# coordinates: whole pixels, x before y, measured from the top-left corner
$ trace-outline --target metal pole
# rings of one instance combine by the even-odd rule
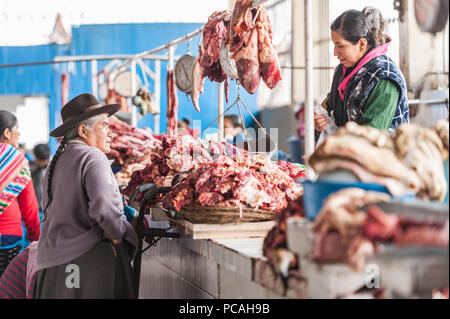
[[[91,63],[91,80],[92,94],[96,97],[98,97],[98,91],[97,72],[97,60],[92,60]]]
[[[155,102],[158,110],[161,110],[160,103],[161,105],[161,61],[156,59],[155,64]],[[160,114],[156,114],[154,117],[154,133],[157,135],[161,134],[160,133]]]
[[[223,113],[222,115],[224,108],[224,83],[222,82],[218,84],[218,117],[219,115],[218,122],[218,141],[219,143],[223,141],[224,137],[224,120]]]
[[[314,125],[313,94],[314,90],[313,85],[313,28],[312,17],[313,13],[312,6],[312,0],[305,0],[305,62],[306,66],[305,71],[305,90],[306,94],[305,99],[305,156],[307,160],[314,151],[315,146],[314,129]],[[311,167],[307,166],[307,178],[313,178],[314,174]]]
[[[131,94],[132,96],[137,92],[136,83],[136,60],[132,60],[131,65]],[[130,102],[131,108],[131,124],[133,127],[137,127],[137,110],[136,106],[133,105],[131,100]],[[130,99],[132,100],[132,97]]]

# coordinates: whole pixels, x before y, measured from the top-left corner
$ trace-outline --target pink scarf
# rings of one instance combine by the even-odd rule
[[[341,83],[338,88],[339,93],[342,101],[344,98],[348,84],[351,78],[368,62],[372,60],[377,57],[378,57],[387,53],[388,46],[390,45],[392,41],[390,41],[385,44],[375,48],[366,54],[363,59],[359,62],[356,68],[347,76],[345,78]],[[344,66],[343,65],[343,73],[344,75],[346,71],[348,69]]]

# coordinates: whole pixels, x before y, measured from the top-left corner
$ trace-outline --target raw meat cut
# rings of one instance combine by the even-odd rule
[[[203,94],[204,85],[204,81],[205,77],[203,75],[203,69],[200,63],[200,60],[202,56],[202,48],[203,47],[199,46],[199,57],[196,61],[193,68],[192,73],[192,85],[191,98],[194,105],[194,106],[199,113],[200,111],[199,100],[199,96],[202,92]]]
[[[201,163],[213,162],[213,158],[210,156],[209,151],[205,148],[195,139],[189,135],[162,135],[160,146],[154,149],[151,154],[151,161],[144,169],[135,171],[132,175],[128,185],[124,192],[128,197],[132,194],[138,186],[148,183],[154,183],[158,187],[171,186],[174,179],[177,175],[196,167]],[[161,200],[162,195],[156,199]],[[140,200],[142,195],[136,199]]]
[[[370,242],[366,238],[361,236],[363,226],[367,218],[367,213],[358,209],[366,204],[387,201],[390,199],[389,195],[383,193],[373,192],[367,192],[358,188],[348,188],[339,191],[331,195],[326,199],[320,212],[314,223],[313,228],[315,235],[313,246],[313,259],[317,262],[340,262],[344,261],[348,263],[356,270],[360,270],[364,264],[365,256],[374,252]]]
[[[435,200],[444,201],[447,191],[447,185],[442,158],[442,154],[445,150],[444,146],[441,139],[434,130],[417,126],[412,123],[407,125],[401,125],[397,130],[394,140],[398,156],[405,164],[409,168],[415,171],[421,182],[421,187],[418,193],[419,197]]]
[[[252,0],[237,0],[234,8],[231,23],[230,42],[230,52],[234,53],[240,50],[243,46],[247,46],[249,40],[253,29],[254,29],[254,25],[253,21],[255,12],[256,14],[256,9],[252,7]]]
[[[386,214],[375,204],[389,199],[386,194],[374,192],[368,192],[361,189],[349,188],[333,194],[327,198],[313,226],[315,234],[313,246],[313,259],[317,262],[346,262],[357,271],[361,270],[364,265],[365,256],[371,255],[376,252],[380,244],[392,244],[396,246],[423,246],[446,247],[449,242],[449,231],[448,220],[439,217],[422,219],[401,212]],[[365,211],[361,209],[365,204],[370,204]]]
[[[282,253],[287,247],[287,227],[286,223],[289,218],[304,218],[305,214],[303,202],[303,196],[300,196],[293,200],[289,200],[288,205],[277,217],[276,224],[269,232],[265,238],[263,244],[263,254],[275,268],[284,268],[282,267],[277,267],[277,264],[281,264],[282,258],[280,258],[280,249]],[[289,263],[289,268],[295,268],[298,264],[298,256],[295,255],[295,261]],[[288,258],[283,258],[288,261],[290,256],[287,256]]]
[[[434,130],[439,136],[440,137],[444,147],[444,151],[442,153],[441,151],[443,161],[447,160],[449,155],[449,121],[447,120],[439,120],[433,128]]]
[[[379,182],[388,187],[397,195],[416,194],[422,186],[422,182],[414,170],[411,169],[396,156],[394,143],[391,137],[386,133],[371,127],[362,127],[353,122],[348,122],[345,126],[340,128],[336,135],[328,137],[316,150],[308,160],[311,167],[319,172],[331,170],[326,167],[330,164],[337,168],[344,168],[350,170],[367,181],[371,180]],[[371,174],[364,174],[364,170],[368,171]],[[391,182],[396,179],[400,184]],[[343,162],[338,164],[337,162],[342,160]]]
[[[386,187],[393,196],[400,197],[408,195],[410,191],[408,187],[401,181],[395,178],[381,176],[377,175],[366,169],[354,161],[345,159],[345,158],[330,157],[319,161],[315,162],[314,169],[321,174],[338,170],[346,170],[352,172],[361,182],[366,183],[372,183],[382,185]]]
[[[165,208],[179,210],[184,207],[193,205],[204,206],[216,206],[237,207],[243,205],[257,209],[280,211],[287,206],[287,200],[296,198],[302,191],[301,187],[295,184],[294,180],[286,173],[269,160],[265,161],[252,155],[240,154],[242,155],[228,157],[221,155],[211,163],[200,164],[197,168],[190,171],[189,175],[180,182],[165,198],[163,202]],[[179,196],[180,190],[191,189],[185,192],[189,197]]]
[[[224,20],[225,16],[230,15],[231,11],[227,10],[220,12],[214,12],[209,18],[203,30],[203,51],[201,57],[199,57],[200,63],[203,68],[203,76],[208,77],[211,81],[222,82],[226,79],[226,75],[220,64],[220,50],[222,43],[227,40],[230,22]]]
[[[177,126],[178,120],[177,122],[178,110],[178,100],[175,83],[174,78],[174,70],[169,70],[167,74],[167,99],[168,103],[167,112],[167,118],[168,122],[167,127],[167,133],[170,135],[177,135]]]
[[[255,27],[252,32],[247,46],[238,51],[234,57],[236,63],[238,74],[239,80],[241,84],[250,94],[254,94],[256,92],[260,82],[261,78],[259,66],[258,49],[258,33]]]
[[[111,145],[110,143],[111,150],[107,157],[117,160],[120,165],[126,165],[138,158],[142,157],[149,153],[160,144],[159,140],[155,138],[149,128],[139,128],[133,127],[111,115],[109,127],[111,140]]]
[[[278,83],[281,79],[281,72],[279,64],[278,55],[275,49],[272,44],[272,32],[270,23],[269,18],[266,12],[265,8],[261,8],[257,23],[256,24],[258,30],[259,48],[259,60],[261,72],[261,75],[265,83],[270,89],[274,89]]]

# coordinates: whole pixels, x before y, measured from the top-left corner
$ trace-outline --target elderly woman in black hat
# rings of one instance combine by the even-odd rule
[[[121,108],[119,104],[102,106],[92,94],[81,94],[66,104],[61,111],[63,124],[49,134],[54,137],[62,137],[59,147],[48,167],[43,180],[43,197],[44,217],[42,230],[37,253],[37,276],[32,298],[136,298],[134,278],[132,272],[130,260],[135,253],[137,245],[137,236],[135,230],[127,221],[123,213],[123,205],[120,192],[110,167],[106,154],[110,151],[109,122],[108,118]]]

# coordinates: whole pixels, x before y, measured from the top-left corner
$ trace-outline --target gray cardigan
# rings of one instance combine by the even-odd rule
[[[53,172],[52,183],[53,200],[47,211],[47,218],[43,223],[37,253],[37,270],[48,268],[66,263],[80,256],[104,238],[113,239],[124,239],[136,248],[138,242],[135,230],[127,221],[124,215],[121,195],[106,155],[96,148],[87,145],[81,142],[67,144],[65,151],[58,158]],[[43,207],[45,207],[48,201],[47,189],[48,169],[43,177]],[[132,253],[133,256],[136,249]]]

